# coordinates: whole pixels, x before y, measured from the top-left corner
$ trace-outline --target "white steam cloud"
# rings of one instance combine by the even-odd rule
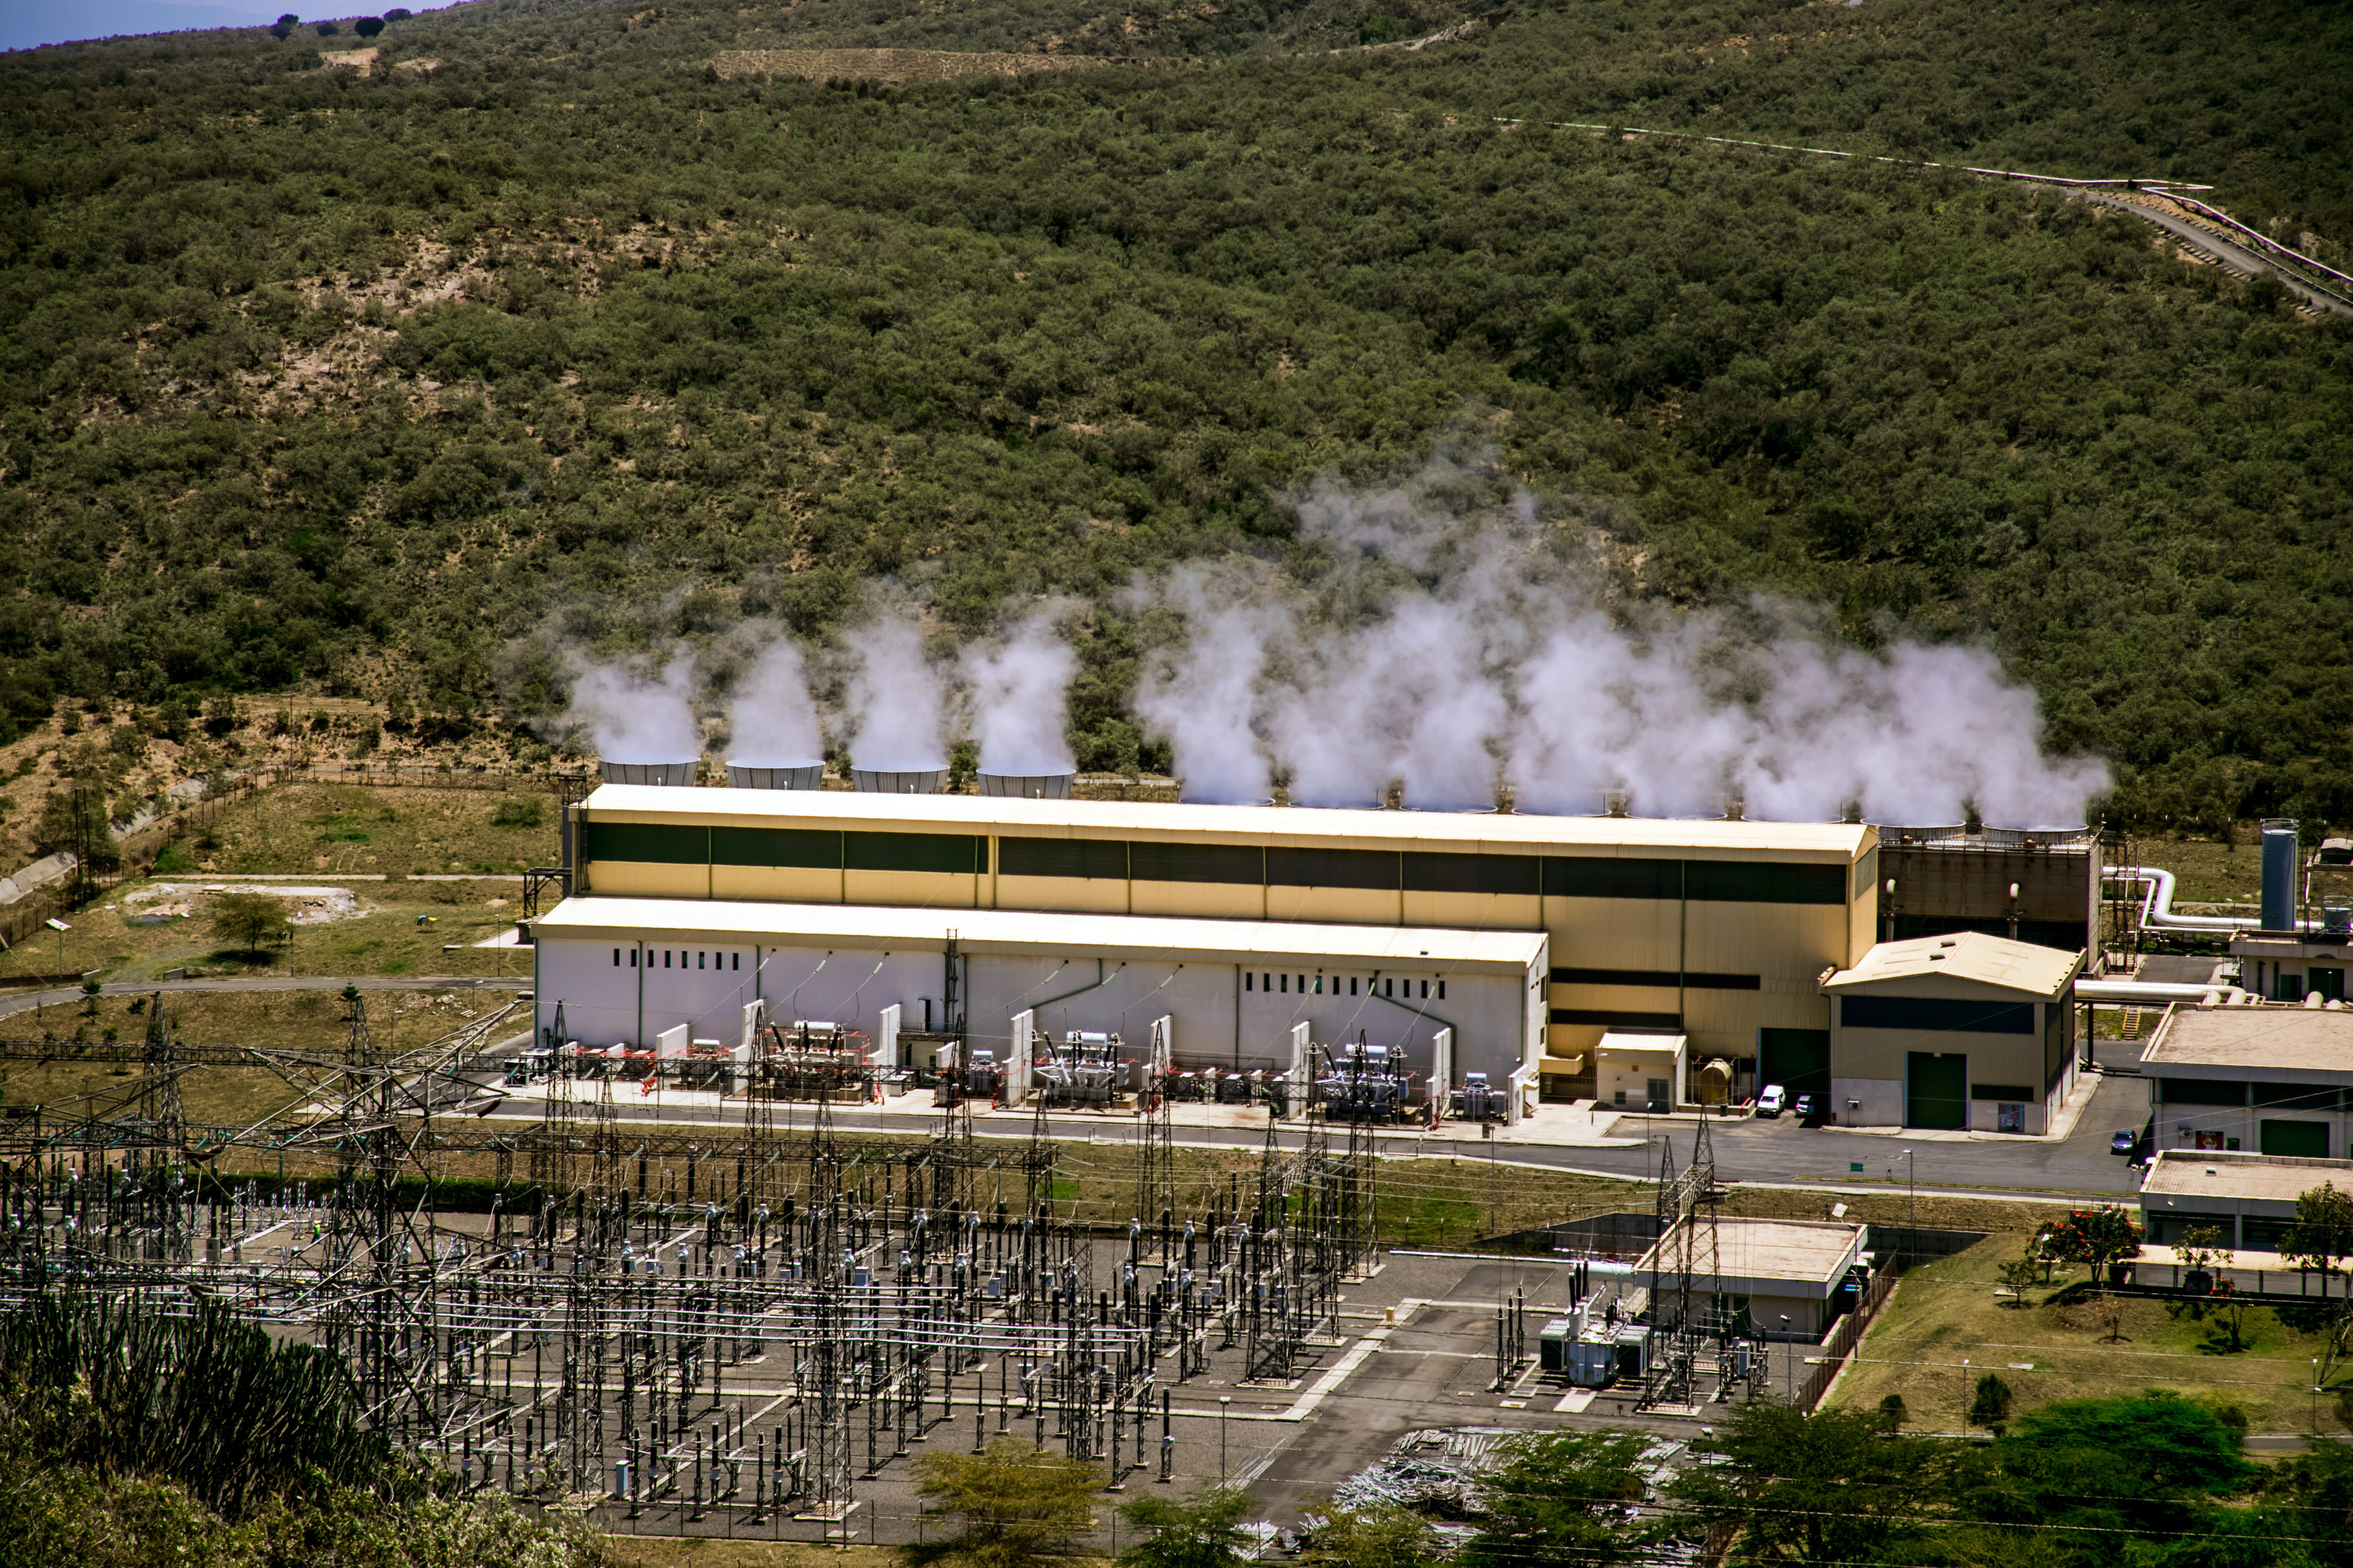
[[[781,637],[765,647],[737,686],[732,709],[730,760],[748,766],[797,767],[818,763],[824,754],[818,714],[811,696],[807,661],[797,643]]]
[[[924,652],[922,626],[909,611],[879,607],[873,617],[846,637],[851,657],[847,689],[852,761],[859,769],[921,772],[947,766],[944,693],[938,673]]]
[[[1187,800],[1259,800],[1280,772],[1301,805],[1371,805],[1398,784],[1409,807],[1482,810],[1509,784],[1519,810],[1581,815],[1621,806],[1641,816],[1715,816],[1736,806],[1752,818],[1830,822],[1852,810],[1882,824],[1959,824],[1972,807],[1993,826],[2073,826],[2108,779],[2096,759],[2046,755],[2039,702],[1982,648],[1899,643],[1878,654],[1835,644],[1800,626],[1796,608],[1761,600],[1741,610],[1685,616],[1608,613],[1588,581],[1566,564],[1525,497],[1503,516],[1469,521],[1406,489],[1361,496],[1324,485],[1300,505],[1301,535],[1328,549],[1333,564],[1303,595],[1272,605],[1196,567],[1173,572],[1141,595],[1185,616],[1190,638],[1145,672],[1134,706],[1148,730],[1170,742]]]
[[[1040,613],[1020,623],[999,648],[969,647],[964,652],[963,668],[972,706],[979,770],[993,774],[1032,775],[1074,772],[1075,765],[1065,733],[1065,693],[1079,667],[1076,655],[1054,630],[1050,615]]]
[[[1167,651],[1142,678],[1132,707],[1149,730],[1169,740],[1177,757],[1185,800],[1219,804],[1258,804],[1271,798],[1271,769],[1254,726],[1260,712],[1259,684],[1269,642],[1288,624],[1284,612],[1239,598],[1236,586],[1195,565],[1175,570],[1155,590],[1158,600],[1182,614],[1190,632],[1186,646]]]
[[[587,731],[603,760],[626,763],[683,762],[700,758],[702,741],[691,703],[695,687],[695,662],[691,649],[680,644],[658,676],[628,659],[594,662],[575,654],[571,659],[575,676],[565,726],[575,731]]]

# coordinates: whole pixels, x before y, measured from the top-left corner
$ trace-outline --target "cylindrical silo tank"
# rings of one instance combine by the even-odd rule
[[[1071,799],[1074,774],[1068,773],[1032,774],[997,773],[983,772],[978,774],[981,794],[990,798]]]
[[[600,763],[604,783],[682,787],[693,785],[698,763],[694,759],[682,760],[623,762],[606,760]]]
[[[2284,931],[2295,929],[2295,889],[2298,852],[2297,825],[2294,820],[2266,819],[2262,825],[2261,929]]]
[[[1695,1095],[1697,1102],[1702,1104],[1721,1105],[1728,1101],[1733,1078],[1733,1069],[1730,1061],[1721,1058],[1709,1059],[1696,1074]]]
[[[821,761],[780,763],[759,762],[743,762],[730,758],[727,763],[730,784],[740,789],[783,790],[815,790],[822,788],[823,764]]]
[[[862,793],[923,795],[942,793],[945,787],[948,771],[944,765],[934,768],[882,770],[852,767],[854,789]]]

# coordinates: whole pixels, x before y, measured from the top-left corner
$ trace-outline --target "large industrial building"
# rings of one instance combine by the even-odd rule
[[[978,796],[606,784],[572,811],[566,834],[571,897],[538,927],[542,1024],[563,1004],[571,1036],[645,1041],[681,1025],[727,1038],[723,1008],[760,997],[774,1018],[823,1017],[878,1035],[884,1007],[1003,1049],[1016,1007],[1052,1001],[1039,1028],[1120,1029],[1133,1039],[1163,1012],[1176,1012],[1178,1059],[1281,1071],[1301,1021],[1321,1045],[1356,1038],[1421,1051],[1433,1030],[1454,1023],[1452,1068],[1590,1090],[1593,1051],[1605,1031],[1685,1037],[1691,1061],[1820,1060],[1829,1035],[1822,974],[1858,963],[1879,934],[1875,830],[1868,826],[1161,805]],[[1535,957],[1540,984],[1535,1024],[1482,998],[1492,980]],[[725,987],[659,981],[663,961],[727,964]],[[991,957],[952,998],[946,957],[952,937],[960,951]],[[991,978],[999,963],[1035,971],[1033,982]],[[1137,994],[1156,958],[1160,1004]],[[1498,932],[1544,939],[1498,950]],[[871,976],[836,989],[851,968]],[[657,968],[628,967],[641,950]]]

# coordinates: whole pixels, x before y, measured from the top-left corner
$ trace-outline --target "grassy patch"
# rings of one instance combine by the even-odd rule
[[[2316,1415],[2327,1431],[2347,1427],[2347,1406],[2335,1396],[2310,1397],[2310,1358],[2320,1352],[2320,1336],[2296,1331],[2266,1308],[2247,1310],[2243,1333],[2248,1349],[2220,1355],[2215,1321],[2154,1300],[2128,1299],[2122,1301],[2121,1341],[2110,1343],[2108,1313],[2087,1289],[2083,1270],[2055,1272],[2052,1286],[2030,1288],[2021,1306],[2000,1288],[1999,1268],[2021,1256],[2024,1232],[1996,1234],[1967,1251],[1924,1266],[1904,1279],[1831,1398],[1839,1407],[1874,1409],[1889,1393],[1902,1394],[1913,1426],[1951,1432],[1959,1426],[1964,1384],[1990,1369],[2012,1387],[2019,1413],[2058,1400],[2167,1389],[2241,1410],[2253,1432],[2308,1431]]]
[[[234,952],[209,932],[201,906],[185,918],[151,926],[132,923],[126,900],[148,882],[127,882],[109,892],[105,901],[69,917],[74,929],[63,934],[43,932],[0,956],[0,980],[13,974],[98,970],[107,982],[143,982],[177,968],[199,974],[249,975],[529,974],[529,950],[479,950],[467,946],[512,923],[520,889],[512,882],[350,882],[361,908],[358,915],[321,924],[296,926],[287,944],[269,950],[261,958]],[[201,873],[179,880],[203,884]]]
[[[209,833],[214,845],[195,839],[181,850],[197,868],[230,872],[300,872],[413,874],[512,873],[553,862],[556,853],[554,809],[543,792],[375,788],[334,784],[298,783],[263,792],[227,811]]]
[[[279,1049],[338,1050],[349,1037],[343,1005],[334,993],[321,991],[272,994],[201,993],[168,994],[164,999],[180,1038],[193,1045],[243,1045]],[[503,994],[463,992],[371,992],[366,997],[371,1040],[381,1048],[402,1049],[424,1045],[505,1003]],[[282,1109],[301,1096],[299,1089],[268,1068],[202,1066],[183,1072],[181,1089],[185,1113],[193,1121],[250,1122]],[[135,1067],[75,1061],[70,1039],[60,1039],[58,1058],[50,1061],[0,1063],[0,1099],[12,1105],[58,1104],[83,1094],[126,1088],[137,1074]],[[65,1036],[67,1022],[82,1026],[94,1041],[111,1028],[126,1042],[141,1040],[147,1026],[147,997],[102,997],[93,1017],[81,1003],[51,1011],[50,1024]]]

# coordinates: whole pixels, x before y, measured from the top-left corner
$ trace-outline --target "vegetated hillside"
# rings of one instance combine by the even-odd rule
[[[2339,7],[1609,1],[1494,13],[1464,41],[1419,50],[1324,51],[1447,26],[1462,9],[904,7],[868,0],[617,5],[482,3],[392,25],[363,57],[310,29],[72,47],[0,58],[0,691],[12,726],[97,693],[151,708],[224,689],[402,697],[455,735],[494,705],[527,714],[550,700],[546,636],[626,647],[769,616],[811,634],[837,624],[871,573],[908,578],[951,626],[983,626],[1009,595],[1060,591],[1091,598],[1073,721],[1086,767],[1132,766],[1143,740],[1120,710],[1137,635],[1111,595],[1137,569],[1205,552],[1293,552],[1283,498],[1320,473],[1371,481],[1452,442],[1610,539],[1615,590],[1704,601],[1765,587],[1830,602],[1850,635],[1985,634],[2045,695],[2054,742],[2116,759],[2123,815],[2204,824],[2257,809],[2344,820],[2353,658],[2342,616],[2353,333],[2179,254],[2150,228],[2052,191],[1919,171],[1556,132],[1549,120],[1675,126],[2080,174],[2201,178],[2238,215],[2344,263],[2349,25]],[[719,77],[727,49],[952,47],[1124,54],[1152,64],[897,86]]]

